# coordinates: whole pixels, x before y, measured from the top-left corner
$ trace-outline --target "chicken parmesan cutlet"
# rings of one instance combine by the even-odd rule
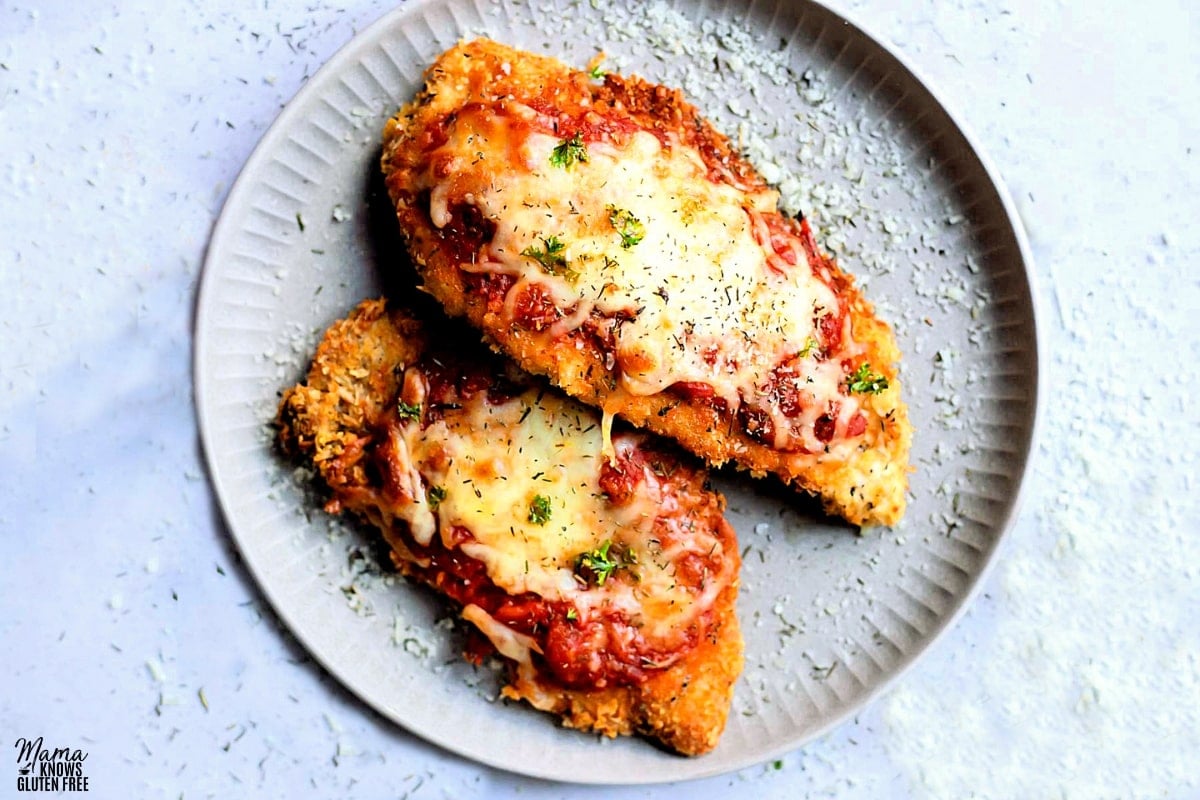
[[[329,490],[328,512],[351,512],[381,531],[398,571],[448,597],[470,625],[466,656],[477,663],[495,653],[508,667],[504,695],[560,716],[566,725],[607,735],[643,733],[686,755],[702,754],[717,745],[744,657],[735,608],[740,560],[734,531],[724,517],[724,497],[707,488],[705,472],[687,456],[633,428],[613,433],[614,458],[600,457],[600,415],[505,362],[487,349],[408,311],[367,300],[326,332],[305,381],[285,391],[277,421],[282,448],[310,463]]]
[[[911,429],[897,378],[898,349],[893,335],[847,273],[819,249],[808,223],[780,213],[777,194],[677,90],[609,73],[599,82],[554,60],[481,39],[455,46],[428,68],[424,90],[385,125],[382,167],[403,235],[426,288],[454,316],[466,317],[500,352],[591,406],[673,439],[714,466],[732,462],[757,476],[770,474],[821,499],[826,510],[858,525],[897,523],[905,510]]]

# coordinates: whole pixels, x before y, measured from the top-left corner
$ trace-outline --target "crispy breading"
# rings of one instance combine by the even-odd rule
[[[416,565],[407,524],[401,520],[407,499],[389,491],[371,451],[381,445],[380,421],[390,413],[404,387],[405,368],[441,351],[462,359],[463,341],[445,328],[434,329],[405,310],[374,300],[361,303],[347,318],[332,325],[321,341],[305,381],[285,391],[278,414],[279,441],[285,451],[312,464],[332,495],[326,510],[356,514],[380,529],[401,572],[434,584]],[[692,649],[668,667],[650,670],[650,678],[639,684],[592,689],[566,688],[548,679],[545,672],[510,663],[510,676],[504,694],[560,716],[565,725],[613,736],[640,732],[685,755],[703,754],[715,746],[727,719],[735,682],[743,667],[742,640],[735,612],[738,558],[735,534],[723,518],[724,499],[704,487],[704,474],[691,466],[667,460],[666,472],[679,490],[677,500],[693,510],[689,521],[715,530],[723,543],[734,575],[716,597],[708,617],[710,624]],[[512,381],[514,373],[489,354],[497,381]]]
[[[508,109],[516,105],[581,123],[648,131],[675,147],[692,148],[709,170],[711,180],[737,186],[760,198],[771,193],[754,170],[678,91],[635,78],[608,74],[602,85],[550,58],[524,53],[485,39],[459,45],[441,56],[428,70],[426,88],[385,126],[382,165],[406,242],[427,290],[439,300],[450,315],[465,317],[488,337],[493,346],[530,372],[544,375],[569,394],[635,424],[671,438],[715,466],[731,462],[757,476],[775,474],[794,487],[819,496],[826,510],[859,525],[897,523],[905,509],[912,430],[901,395],[896,366],[900,356],[893,334],[849,276],[817,248],[805,223],[781,218],[773,208],[765,211],[795,241],[804,241],[810,266],[823,274],[845,308],[856,360],[882,379],[872,390],[852,398],[865,422],[850,455],[829,457],[814,449],[778,449],[725,406],[670,389],[650,393],[630,391],[602,336],[582,325],[565,334],[554,332],[572,312],[558,308],[534,293],[516,298],[534,323],[514,324],[513,298],[503,275],[481,274],[475,259],[492,240],[494,224],[467,205],[448,223],[436,224],[431,217],[430,180],[440,180],[452,188],[456,179],[453,163],[429,162],[429,154],[461,117],[477,107]],[[512,163],[487,163],[496,173],[521,168],[518,147],[510,146]],[[543,236],[544,253],[535,248],[522,253],[546,261],[557,242]],[[763,330],[730,331],[730,336],[762,337]],[[545,271],[563,273],[564,264],[549,263]]]

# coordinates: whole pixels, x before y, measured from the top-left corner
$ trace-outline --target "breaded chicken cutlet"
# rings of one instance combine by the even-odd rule
[[[448,50],[427,71],[425,88],[385,126],[382,166],[400,225],[425,287],[452,316],[464,317],[516,363],[601,411],[671,438],[715,466],[731,462],[757,476],[771,474],[821,499],[826,510],[858,525],[896,523],[905,511],[911,428],[897,379],[898,350],[893,335],[847,274],[818,248],[807,223],[780,214],[777,194],[677,90],[610,73],[599,82],[554,60],[479,39]]]
[[[495,652],[509,667],[504,694],[561,717],[565,725],[608,735],[643,733],[686,755],[702,754],[717,745],[744,657],[735,608],[740,560],[734,532],[723,516],[724,498],[707,488],[705,474],[690,458],[640,432],[619,429],[612,437],[613,458],[600,457],[600,415],[560,394],[447,328],[377,299],[363,303],[327,331],[304,382],[286,391],[278,413],[279,439],[285,450],[312,465],[330,492],[327,511],[353,513],[381,531],[399,571],[449,597],[475,632],[467,654],[475,661]]]

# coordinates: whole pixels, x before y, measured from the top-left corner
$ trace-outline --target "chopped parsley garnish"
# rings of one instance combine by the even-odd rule
[[[610,205],[607,208],[609,215],[609,221],[620,236],[622,248],[628,249],[641,242],[645,235],[645,226],[630,211]]]
[[[576,621],[578,618],[578,611],[573,607],[567,610],[565,617],[569,621]]]
[[[572,137],[563,140],[554,147],[549,160],[552,165],[561,168],[568,168],[577,162],[588,162],[587,150],[580,133],[576,132]]]
[[[606,74],[606,72],[601,66],[601,62],[597,62],[596,65],[591,68],[588,73],[589,77],[593,80],[602,80]]]
[[[607,540],[597,549],[583,553],[576,559],[576,574],[584,579],[586,583],[602,586],[618,566],[617,562],[609,558],[609,552],[612,544],[611,540]]]
[[[536,260],[548,274],[559,276],[572,280],[578,277],[578,272],[570,268],[565,254],[566,244],[554,235],[547,237],[542,237],[543,248],[539,248],[532,246],[525,248],[520,255]]]
[[[545,525],[551,518],[552,511],[550,498],[540,494],[535,496],[530,503],[528,515],[528,521],[538,525]]]
[[[888,380],[882,375],[871,372],[869,363],[864,361],[847,379],[847,388],[852,393],[868,393],[877,394],[888,388]]]
[[[810,336],[806,340],[804,347],[797,356],[800,358],[806,358],[818,349],[818,343],[816,339]]]
[[[576,576],[588,585],[603,586],[606,582],[618,568],[635,564],[637,560],[634,551],[628,549],[617,552],[613,552],[613,544],[612,540],[606,540],[599,548],[582,553],[576,558],[575,569]]]
[[[446,489],[441,486],[434,485],[429,487],[427,494],[428,500],[431,510],[436,510],[447,495]]]
[[[398,414],[401,419],[419,420],[421,418],[422,408],[420,404],[409,404],[401,400],[397,405]]]

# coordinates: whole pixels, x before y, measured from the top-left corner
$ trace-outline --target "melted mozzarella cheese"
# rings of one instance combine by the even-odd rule
[[[462,618],[473,624],[485,635],[500,654],[522,665],[531,663],[531,652],[541,652],[533,638],[513,630],[498,621],[483,608],[475,604],[467,604],[462,611]]]
[[[815,332],[815,318],[839,308],[834,291],[813,276],[800,255],[800,266],[788,268],[765,241],[761,213],[775,211],[775,192],[745,190],[710,180],[698,152],[671,139],[668,148],[653,134],[637,130],[621,148],[601,141],[587,143],[587,159],[565,167],[552,164],[552,153],[561,140],[528,127],[532,111],[510,101],[502,110],[469,109],[460,114],[448,140],[430,161],[445,164],[446,180],[433,179],[431,218],[437,226],[449,220],[450,200],[471,202],[496,224],[494,238],[470,269],[500,272],[519,277],[509,300],[531,281],[543,286],[567,316],[550,330],[553,335],[580,325],[595,308],[606,316],[627,319],[615,328],[615,354],[624,388],[637,395],[656,394],[678,382],[705,382],[732,409],[765,393],[773,368],[802,351]],[[814,451],[825,447],[811,437],[812,423],[836,397],[848,418],[858,409],[858,400],[840,395],[841,368],[807,359],[805,379],[813,401],[807,412],[805,446]],[[640,222],[640,242],[623,242],[620,229],[626,213]],[[564,263],[540,264],[537,253],[547,253],[554,243]],[[777,436],[787,436],[788,424],[776,425]]]
[[[491,581],[511,594],[533,593],[552,601],[570,601],[585,620],[595,609],[619,610],[643,625],[646,636],[670,638],[710,604],[733,576],[729,567],[702,586],[686,586],[675,580],[676,562],[688,552],[705,555],[723,546],[716,533],[697,526],[679,534],[689,542],[684,551],[662,554],[654,525],[685,526],[672,490],[647,468],[630,501],[617,507],[608,501],[600,487],[602,427],[593,411],[565,398],[532,390],[498,405],[477,395],[425,427],[411,422],[399,426],[403,462],[419,473],[427,489],[416,496],[439,497],[437,501],[412,502],[406,515],[414,532],[437,527],[446,546],[455,547],[484,564]],[[621,568],[635,572],[636,580],[608,580],[601,586],[584,586],[574,573],[579,555],[602,547],[605,542],[616,542],[638,554],[636,563]],[[540,497],[545,499],[549,516],[531,512]],[[463,528],[471,534],[464,542],[454,529]],[[632,446],[618,437],[616,448]]]

